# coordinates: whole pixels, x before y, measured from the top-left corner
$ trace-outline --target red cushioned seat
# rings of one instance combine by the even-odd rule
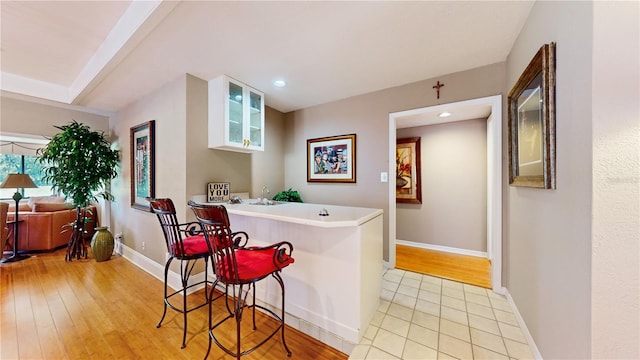
[[[284,252],[282,259],[278,259],[276,250],[272,248],[253,250],[245,249],[236,249],[235,254],[237,269],[239,279],[234,279],[233,270],[230,272],[229,262],[227,258],[222,257],[222,262],[225,266],[216,269],[216,274],[227,279],[232,282],[249,282],[254,280],[263,278],[268,275],[285,267],[294,262],[294,259]]]
[[[182,248],[184,248],[184,253],[183,253],[179,244],[178,243],[172,244],[173,248],[173,253],[177,256],[184,256],[182,255],[193,256],[203,254],[209,254],[209,247],[205,238],[204,235],[196,235],[182,239]]]

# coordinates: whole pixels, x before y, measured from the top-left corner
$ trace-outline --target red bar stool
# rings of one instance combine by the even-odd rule
[[[210,291],[214,289],[218,282],[225,284],[228,316],[212,325],[212,306],[209,304],[209,343],[205,359],[210,353],[212,341],[216,343],[222,350],[238,359],[242,356],[247,355],[265,343],[279,332],[288,357],[292,355],[285,341],[285,290],[284,283],[280,275],[281,270],[295,261],[291,256],[294,247],[288,242],[280,242],[264,247],[247,247],[248,237],[244,232],[233,233],[230,228],[230,222],[226,208],[221,205],[201,205],[190,201],[189,204],[203,228],[204,234],[212,248],[212,258],[216,279]],[[255,320],[255,309],[258,308],[268,313],[279,322],[275,330],[252,348],[243,351],[241,347],[241,326],[242,314],[245,308],[252,310],[253,320],[253,330],[257,330]],[[267,308],[255,303],[256,297],[255,283],[270,276],[274,277],[280,286],[282,299],[280,315]],[[214,331],[219,326],[231,318],[236,320],[236,347],[235,352],[221,344]],[[247,303],[246,298],[251,290],[253,299],[251,304]],[[229,306],[229,300],[233,301],[233,307]],[[233,293],[229,295],[230,288]]]
[[[171,199],[167,198],[146,198],[150,203],[152,211],[156,214],[161,226],[164,235],[169,257],[165,264],[164,275],[164,308],[162,317],[156,327],[160,328],[169,308],[183,314],[183,336],[181,348],[186,348],[187,320],[187,313],[202,307],[211,302],[210,292],[206,289],[206,285],[212,285],[212,281],[207,278],[210,249],[198,222],[178,223],[175,207]],[[169,268],[173,260],[179,260],[180,266],[181,288],[169,294],[167,281]],[[205,285],[205,301],[190,308],[187,307],[187,290],[193,287]],[[205,280],[189,284],[189,279],[196,263],[201,259],[205,261]],[[183,298],[181,307],[171,304],[172,297],[181,293]]]

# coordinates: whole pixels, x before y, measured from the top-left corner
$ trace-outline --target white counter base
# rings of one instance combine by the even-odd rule
[[[379,305],[383,270],[382,250],[383,244],[382,210],[328,206],[330,216],[323,219],[309,221],[298,218],[288,218],[281,215],[292,205],[297,209],[313,209],[306,211],[293,211],[304,216],[317,215],[316,209],[322,209],[323,205],[307,204],[289,204],[270,206],[243,205],[225,205],[228,209],[232,231],[246,231],[250,235],[249,245],[266,245],[281,241],[292,242],[295,262],[283,270],[281,274],[285,284],[285,304],[287,324],[347,354],[360,341]],[[274,279],[269,278],[258,283],[256,289],[257,302],[279,311],[281,302],[279,286]],[[332,220],[332,214],[356,214],[356,217],[348,219],[343,216],[335,216]],[[276,215],[268,214],[271,209],[278,209]]]

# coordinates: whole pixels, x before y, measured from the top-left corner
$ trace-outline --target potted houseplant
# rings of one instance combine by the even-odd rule
[[[297,190],[290,189],[282,191],[275,195],[273,198],[274,201],[293,202],[298,202],[302,203],[303,201]]]
[[[113,200],[113,196],[108,190],[109,182],[116,177],[119,154],[117,150],[112,149],[103,132],[93,131],[89,126],[74,121],[67,125],[54,126],[62,131],[55,135],[45,147],[39,150],[39,162],[44,166],[44,180],[52,184],[53,189],[62,192],[67,199],[71,199],[76,211],[76,219],[72,224],[72,234],[67,249],[65,260],[70,261],[75,257],[79,260],[82,256],[87,257],[84,237],[86,233],[87,219],[85,213],[89,211],[90,203],[100,198],[107,200]]]

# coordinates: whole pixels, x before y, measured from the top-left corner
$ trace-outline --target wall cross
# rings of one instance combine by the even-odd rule
[[[437,93],[437,99],[439,99],[440,92],[440,88],[445,86],[446,85],[442,84],[438,81],[437,80],[437,84],[432,88],[436,89]]]

